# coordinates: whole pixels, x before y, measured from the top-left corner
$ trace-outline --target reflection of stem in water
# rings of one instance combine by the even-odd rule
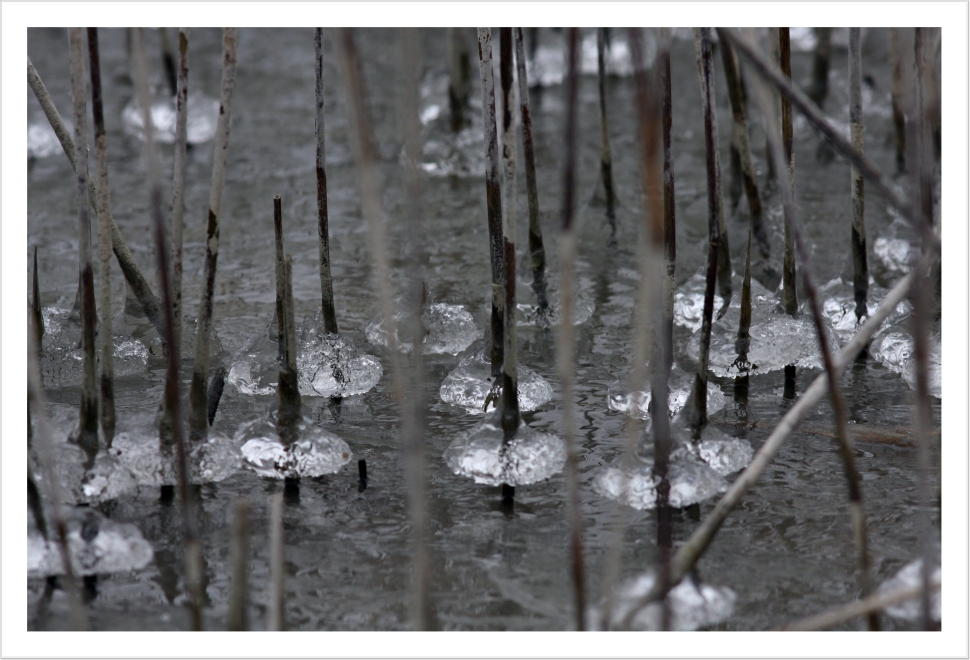
[[[329,243],[329,221],[326,172],[325,163],[325,142],[323,64],[322,28],[315,28],[314,36],[315,56],[315,111],[316,166],[318,223],[319,255],[322,301],[323,332],[336,334],[338,330],[335,311]]]
[[[162,207],[162,190],[158,169],[149,99],[142,29],[133,31],[133,50],[136,86],[143,113],[143,123],[145,130],[145,159],[147,166],[157,263],[162,295],[163,339],[168,347],[164,393],[165,409],[171,411],[171,425],[168,437],[176,448],[180,497],[182,505],[186,559],[185,580],[189,596],[193,630],[202,630],[202,602],[204,598],[202,556],[188,479],[188,454],[183,433],[179,379],[180,347],[175,341],[172,286],[169,260],[170,256]],[[170,455],[171,446],[167,446],[166,436],[160,432],[161,449]],[[203,415],[207,413],[207,401],[203,401]]]
[[[545,254],[540,221],[530,103],[522,32],[522,28],[514,28],[515,56],[518,77],[524,165],[526,180],[529,221],[529,249],[533,274],[532,287],[535,293],[540,314],[544,313],[548,308],[547,290],[545,276]]]
[[[237,28],[223,28],[223,61],[220,106],[214,143],[212,175],[208,207],[203,280],[203,290],[198,317],[195,358],[189,396],[189,422],[191,439],[197,442],[204,441],[208,433],[207,402],[207,390],[214,289],[219,246],[219,222],[225,178],[233,92],[235,84],[237,56]]]
[[[75,129],[75,144],[80,145],[76,170],[81,294],[82,360],[82,378],[79,426],[75,441],[88,455],[88,467],[92,466],[98,451],[98,394],[95,340],[95,328],[96,320],[90,238],[91,231],[89,210],[86,85],[83,43],[84,36],[81,28],[70,28],[69,33],[73,109]]]
[[[102,95],[97,28],[87,28],[87,34],[94,129],[98,198],[95,204],[98,217],[99,296],[101,347],[100,420],[106,446],[110,447],[115,432],[114,377],[110,260],[111,256],[110,219],[111,212],[108,179],[107,152]]]
[[[574,590],[575,624],[578,630],[585,630],[585,580],[579,495],[578,458],[574,413],[574,370],[575,332],[572,317],[577,240],[574,222],[577,103],[578,80],[577,71],[577,28],[571,28],[567,34],[567,73],[565,92],[566,109],[564,143],[564,155],[562,163],[562,229],[560,237],[560,254],[562,279],[560,288],[561,304],[561,318],[558,326],[557,349],[557,364],[562,387],[563,404],[562,425],[566,446],[567,517],[570,533],[571,576]]]

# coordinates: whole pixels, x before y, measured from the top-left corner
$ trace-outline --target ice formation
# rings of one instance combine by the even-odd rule
[[[734,591],[727,587],[719,587],[697,582],[692,575],[688,575],[667,593],[667,602],[670,608],[670,630],[691,631],[723,622],[732,615],[737,597]],[[636,605],[653,587],[656,577],[653,572],[646,572],[630,579],[619,585],[614,596],[609,627],[618,626]],[[630,622],[630,629],[656,631],[662,629],[662,603],[654,602],[640,609]],[[587,611],[587,630],[601,630],[603,622],[602,604]]]
[[[886,271],[890,276],[898,276],[909,272],[911,268],[912,252],[912,230],[906,221],[900,217],[896,217],[883,234],[875,240],[872,250],[876,258],[873,265]]]
[[[644,419],[649,421],[649,404],[653,394],[648,390],[628,393],[625,381],[619,381],[610,386],[607,400],[609,409]],[[668,386],[668,412],[672,418],[684,407],[692,391],[695,375],[684,372],[678,365],[674,364],[671,370]],[[726,404],[726,398],[718,385],[708,380],[707,413],[710,415],[724,408]]]
[[[322,314],[318,311],[306,318],[299,334],[297,358],[298,384],[301,395],[331,397],[348,396],[365,393],[376,385],[383,374],[383,367],[376,358],[363,352],[347,339],[335,334],[325,334],[322,329]]]
[[[525,303],[517,303],[517,326],[535,326],[545,328],[553,327],[559,324],[561,319],[561,305],[559,279],[556,275],[546,274],[548,307],[544,312],[540,310],[537,304]],[[592,282],[587,278],[579,277],[574,292],[572,319],[573,325],[579,325],[587,321],[592,315],[595,310],[595,302],[592,292]],[[517,300],[535,300],[535,295],[532,286],[532,279],[526,281],[519,279],[517,289]]]
[[[277,431],[275,415],[262,416],[242,425],[236,433],[234,441],[241,449],[245,464],[259,476],[277,479],[292,478],[309,478],[335,473],[353,457],[346,442],[316,425],[308,417],[301,417],[296,426],[296,440],[285,445]]]
[[[43,122],[28,124],[27,139],[28,158],[43,158],[64,152],[53,129],[45,119]],[[69,134],[73,134],[73,129],[69,124],[67,127]]]
[[[562,470],[566,457],[565,446],[561,439],[553,435],[536,431],[522,421],[512,440],[503,444],[504,433],[501,427],[500,411],[496,410],[487,415],[480,423],[454,440],[444,453],[445,462],[455,474],[471,478],[477,483],[495,486],[506,484],[512,486],[532,484],[546,479]]]
[[[153,560],[153,550],[135,525],[115,522],[102,516],[91,508],[70,509],[67,516],[67,539],[72,568],[75,576],[117,573],[139,570],[147,566]],[[64,574],[63,560],[59,544],[54,538],[46,539],[31,521],[28,525],[27,560],[28,577],[40,577]]]
[[[675,324],[693,331],[700,330],[702,323],[704,298],[706,287],[706,281],[703,271],[698,271],[675,291],[673,305],[673,319]],[[715,315],[723,303],[723,299],[715,293],[713,309]],[[752,286],[756,282],[752,280]]]
[[[273,395],[276,391],[279,369],[279,345],[275,336],[270,336],[270,330],[255,332],[232,359],[227,375],[226,382],[243,394],[251,396],[258,395]]]
[[[857,331],[860,326],[856,317],[855,309],[856,307],[854,290],[851,283],[846,283],[839,278],[829,281],[819,292],[824,301],[822,312],[831,324],[841,343],[847,343]],[[904,300],[893,310],[877,331],[877,335],[911,315],[912,305]],[[870,279],[867,294],[867,315],[873,313],[884,299],[888,291],[878,286]],[[862,319],[863,323],[867,316]]]
[[[426,334],[422,344],[423,353],[434,354],[448,353],[455,355],[465,350],[476,340],[482,338],[482,331],[477,327],[471,314],[464,306],[441,303],[435,303],[425,306],[421,318]],[[365,334],[369,342],[378,346],[387,346],[387,338],[383,326],[383,317],[379,315],[367,326]],[[406,353],[410,353],[414,346],[409,342],[399,341],[399,348]],[[403,312],[396,312],[395,317],[399,330],[403,317]]]
[[[494,383],[489,358],[483,355],[481,345],[474,345],[469,353],[461,360],[456,368],[445,377],[439,391],[440,398],[446,403],[465,408],[469,412],[475,414],[483,414],[486,400]],[[552,385],[544,378],[528,367],[519,363],[518,368],[518,399],[521,412],[533,411],[551,400],[553,393]]]
[[[901,374],[911,389],[916,389],[916,365],[913,353],[914,344],[912,336],[907,330],[900,326],[894,326],[876,338],[870,346],[870,356],[881,363],[892,372]],[[928,374],[929,393],[936,398],[942,398],[942,357],[941,334],[933,330],[929,335]]]
[[[562,84],[565,74],[564,48],[559,41],[553,43],[542,43],[537,46],[534,56],[527,60],[527,76],[530,86],[547,87]],[[612,30],[610,42],[604,53],[605,72],[611,76],[630,76],[633,72],[633,62],[629,46],[624,38]],[[590,31],[583,35],[580,53],[580,70],[583,75],[594,75],[598,74],[596,32]]]
[[[922,567],[922,559],[917,559],[906,565],[891,578],[882,583],[877,590],[877,594],[889,593],[906,588],[919,587],[922,583],[921,573]],[[885,612],[892,617],[908,621],[919,621],[922,615],[920,597],[914,598],[885,608]],[[930,594],[931,618],[936,621],[941,621],[941,593],[938,589]],[[931,580],[941,580],[941,569],[938,565],[932,572]]]
[[[186,122],[187,140],[188,144],[200,144],[212,140],[215,134],[220,107],[219,101],[201,94],[189,94],[187,108],[188,114]],[[155,141],[172,145],[175,141],[176,112],[175,97],[166,97],[153,100],[151,114]],[[144,140],[143,114],[137,100],[131,100],[122,111],[122,122],[126,133],[134,136],[140,140]]]

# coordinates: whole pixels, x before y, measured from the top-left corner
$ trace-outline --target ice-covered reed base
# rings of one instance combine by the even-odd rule
[[[460,361],[458,366],[444,378],[439,390],[440,398],[446,403],[465,408],[469,412],[475,414],[484,414],[486,400],[494,384],[490,360],[482,354],[482,349],[478,346],[473,346],[469,353]],[[552,399],[553,391],[552,386],[547,380],[525,365],[518,364],[518,399],[521,412],[529,412],[535,410]],[[488,406],[498,405],[497,401]]]
[[[365,353],[349,340],[342,336],[323,333],[322,314],[318,311],[305,319],[298,338],[297,367],[300,394],[306,396],[338,397],[362,394],[373,388],[383,375],[383,368],[377,358]]]
[[[115,522],[104,517],[91,508],[68,509],[66,517],[68,548],[72,570],[75,576],[120,573],[143,569],[153,560],[153,549],[135,525]],[[64,574],[64,565],[60,547],[51,534],[49,539],[45,539],[31,518],[28,527],[27,552],[27,577],[42,577]]]
[[[561,302],[559,280],[558,276],[547,274],[547,291],[548,307],[543,311],[537,304],[517,303],[517,325],[521,327],[526,326],[534,326],[542,328],[556,327],[561,321]],[[593,294],[593,282],[588,278],[579,277],[575,288],[572,315],[572,325],[580,325],[588,320],[595,310],[595,302]],[[534,300],[535,296],[532,286],[532,280],[527,281],[519,280],[517,288],[517,300]]]
[[[190,93],[188,97],[186,131],[188,144],[200,144],[212,140],[215,134],[218,116],[220,112],[220,104],[218,100],[196,93]],[[175,141],[176,110],[175,97],[156,98],[152,103],[151,114],[154,131],[154,141],[172,145]],[[137,100],[131,100],[122,111],[122,122],[125,132],[143,141],[144,137],[143,114]]]
[[[608,389],[608,409],[621,412],[650,421],[649,406],[652,396],[650,391],[635,391],[628,394],[626,381],[617,381]],[[673,417],[682,410],[692,391],[695,375],[684,372],[678,365],[673,364],[668,383],[668,414]],[[711,415],[723,409],[726,404],[726,398],[718,385],[708,380],[707,414]]]
[[[820,291],[820,295],[824,300],[822,313],[828,320],[841,343],[847,343],[858,330],[861,325],[856,316],[856,307],[854,290],[851,283],[846,283],[839,277],[825,284]],[[862,319],[863,323],[869,314],[873,313],[884,299],[888,291],[876,285],[870,277],[866,303],[867,312]],[[877,331],[877,335],[908,317],[912,311],[911,303],[904,300],[890,314]]]
[[[434,303],[426,306],[420,318],[426,334],[422,343],[422,352],[428,354],[441,354],[445,353],[456,355],[469,347],[473,342],[482,337],[482,332],[477,326],[471,314],[464,306],[444,303]],[[372,320],[365,330],[365,336],[370,343],[379,346],[387,346],[387,338],[383,325],[383,316],[379,315]],[[398,331],[398,346],[403,353],[410,353],[413,349],[413,343],[400,341]],[[399,331],[403,318],[403,312],[397,312],[394,317]]]
[[[890,593],[902,589],[918,587],[922,584],[921,572],[922,568],[922,559],[918,559],[905,566],[892,577],[881,584],[876,591],[877,594]],[[908,621],[919,621],[922,615],[920,598],[917,597],[892,606],[886,607],[884,611],[891,617]],[[941,621],[941,593],[939,589],[930,594],[930,613],[932,620]],[[941,568],[937,565],[931,573],[931,580],[941,580]]]
[[[505,444],[500,412],[496,410],[487,415],[480,423],[454,440],[443,455],[446,463],[455,474],[473,479],[476,483],[496,486],[504,484],[515,486],[532,484],[546,479],[562,470],[566,457],[565,445],[561,439],[553,435],[537,431],[522,422],[513,437]]]
[[[351,449],[343,440],[319,427],[309,418],[301,417],[295,426],[296,438],[292,443],[284,443],[278,432],[274,413],[243,424],[235,434],[234,441],[239,446],[246,466],[260,476],[276,479],[316,477],[335,473],[352,458]]]

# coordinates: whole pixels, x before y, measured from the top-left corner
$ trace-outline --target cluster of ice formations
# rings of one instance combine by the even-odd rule
[[[701,328],[703,316],[703,308],[706,285],[706,281],[703,271],[699,271],[675,291],[673,303],[673,323],[695,332]],[[716,314],[723,304],[723,299],[715,293],[712,313]],[[753,286],[756,281],[752,280]]]
[[[28,159],[33,158],[45,158],[60,153],[64,152],[57,137],[49,123],[46,121],[28,124],[27,139]],[[73,129],[69,124],[67,127],[70,134],[73,134]]]
[[[877,594],[891,593],[902,589],[920,587],[922,583],[921,571],[923,563],[921,558],[911,562],[898,571],[894,576],[881,584],[877,590]],[[920,597],[914,598],[885,608],[885,612],[894,618],[910,621],[919,621],[922,615]],[[930,610],[931,618],[936,621],[941,621],[941,593],[939,589],[930,594]],[[941,569],[938,565],[932,572],[931,580],[941,580]]]
[[[277,430],[275,414],[270,413],[242,425],[235,434],[234,443],[240,447],[245,464],[259,476],[277,479],[294,478],[310,478],[335,473],[353,457],[346,442],[316,425],[312,420],[304,416],[299,419],[295,426],[296,440],[288,444],[284,443]]]
[[[153,550],[135,525],[115,522],[102,516],[92,509],[84,507],[70,510],[66,517],[68,551],[74,575],[91,575],[117,573],[143,569],[153,560]],[[27,564],[28,577],[42,577],[64,574],[64,565],[60,545],[53,537],[45,539],[32,520],[28,523]]]
[[[675,508],[682,508],[708,499],[726,491],[729,485],[725,477],[746,467],[753,455],[753,448],[746,440],[730,437],[708,423],[702,430],[699,441],[695,442],[691,439],[691,433],[684,420],[684,415],[679,415],[670,424],[671,450],[667,476],[670,484],[669,505]],[[604,496],[640,510],[654,509],[656,505],[657,490],[660,480],[653,473],[653,445],[649,435],[635,466],[629,467],[621,465],[607,468],[594,481],[594,490]]]
[[[822,312],[831,324],[832,328],[843,344],[848,342],[861,326],[857,320],[855,310],[856,306],[853,285],[845,282],[840,278],[836,278],[825,285],[819,292],[824,299]],[[868,315],[874,313],[887,294],[887,290],[874,284],[874,281],[870,278],[866,301],[867,313],[862,320],[863,324]],[[877,335],[911,315],[912,305],[904,300],[893,310],[877,331]]]
[[[649,407],[652,396],[650,391],[635,391],[629,394],[626,390],[626,383],[619,381],[608,388],[608,406],[610,410],[621,412],[646,420],[650,420]],[[674,364],[671,370],[668,383],[668,411],[671,418],[683,409],[693,389],[695,375],[684,372],[678,365]],[[726,404],[726,398],[718,385],[708,380],[707,413],[710,415],[724,408]]]
[[[215,134],[220,107],[219,101],[201,94],[189,94],[187,104],[186,137],[188,144],[200,144],[212,140]],[[167,97],[153,100],[151,108],[151,116],[154,133],[154,141],[172,145],[175,141],[176,113],[175,97]],[[137,100],[131,100],[122,111],[122,122],[126,133],[144,141],[143,113]]]
[[[445,462],[455,474],[471,478],[477,483],[495,486],[504,484],[515,486],[532,484],[546,479],[562,470],[566,457],[565,445],[561,439],[553,435],[537,431],[522,422],[511,440],[505,443],[500,411],[496,410],[487,415],[480,423],[454,440],[444,453]]]
[[[913,245],[911,239],[913,233],[911,227],[900,217],[896,217],[882,235],[877,238],[873,245],[873,252],[879,261],[875,265],[880,266],[894,276],[905,274],[911,270]]]
[[[422,343],[422,352],[429,354],[441,354],[445,353],[456,355],[466,349],[476,340],[482,338],[482,332],[477,326],[471,314],[464,306],[444,303],[433,303],[425,306],[421,318],[426,334]],[[365,335],[370,343],[379,346],[387,346],[387,337],[383,325],[383,316],[378,315],[366,328]],[[412,342],[402,342],[398,339],[398,348],[407,354],[413,350]],[[399,331],[403,319],[404,313],[398,310],[394,316]]]
[[[900,326],[895,326],[876,338],[870,346],[870,356],[881,363],[892,372],[901,374],[911,389],[916,389],[916,367],[913,336]],[[942,398],[942,356],[941,333],[934,331],[929,335],[928,374],[929,393],[936,398]]]
[[[164,485],[173,485],[179,482],[176,447],[164,451],[160,448],[157,427],[153,427],[139,432],[123,432],[116,435],[108,454],[135,475],[138,487],[158,487]],[[190,483],[212,483],[224,480],[241,468],[242,459],[238,443],[224,435],[213,432],[211,428],[205,442],[189,443],[188,474]]]
[[[70,310],[50,307],[41,310],[44,326],[43,347],[41,359],[41,372],[44,386],[49,389],[54,389],[80,385],[83,377],[83,355],[81,349],[82,332],[79,319],[70,317]],[[113,341],[114,377],[119,378],[139,374],[145,371],[150,350],[137,340],[122,336],[115,336]],[[96,339],[96,356],[100,356],[100,339]]]
[[[736,343],[740,317],[741,286],[736,283],[731,302],[723,317],[712,321],[709,360],[709,370],[717,376],[725,378],[748,374],[755,375],[783,369],[787,365],[813,369],[823,369],[824,364],[818,342],[815,325],[810,314],[802,312],[796,318],[785,314],[774,295],[752,278],[751,285],[752,317],[749,332],[748,366],[739,364]],[[687,354],[695,362],[699,360],[701,332],[698,328],[689,340]],[[836,334],[825,325],[830,350],[837,350],[841,345]]]
[[[341,335],[323,333],[320,311],[305,318],[297,338],[297,374],[300,394],[306,396],[339,397],[361,394],[373,388],[383,375],[383,367],[376,358],[363,352]],[[232,360],[227,375],[227,382],[245,395],[270,395],[276,392],[279,373],[279,344],[273,327],[253,334]]]
[[[558,277],[550,276],[546,274],[548,307],[542,311],[537,304],[523,303],[517,303],[517,326],[535,326],[543,328],[548,328],[556,326],[561,322],[561,298]],[[578,278],[577,285],[574,290],[572,320],[574,326],[582,324],[590,318],[595,310],[595,302],[592,292],[592,282],[587,278]],[[535,295],[532,289],[532,281],[519,280],[517,288],[517,300],[533,300]]]
[[[678,631],[692,631],[723,622],[732,615],[737,596],[733,590],[727,587],[719,587],[697,582],[692,575],[688,575],[676,586],[669,591],[666,600],[670,610],[670,629]],[[619,585],[615,593],[608,629],[617,626],[653,587],[657,576],[651,571],[632,578]],[[629,625],[632,630],[658,631],[663,629],[663,605],[659,602],[652,602],[641,609],[633,617]],[[587,612],[587,630],[602,630],[603,614],[601,605]]]
[[[468,354],[462,358],[457,367],[444,378],[439,391],[440,398],[446,403],[465,408],[469,412],[475,414],[484,414],[486,400],[494,384],[490,359],[484,355],[480,345],[474,345]],[[518,367],[518,399],[520,411],[525,412],[533,411],[551,400],[553,393],[552,385],[544,378],[528,367],[520,363]]]

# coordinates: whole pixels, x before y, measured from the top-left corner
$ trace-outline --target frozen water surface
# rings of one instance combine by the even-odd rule
[[[826,284],[820,291],[820,295],[824,300],[822,312],[829,322],[842,344],[847,343],[857,331],[861,324],[857,320],[855,309],[856,307],[854,290],[852,284],[844,282],[840,277]],[[878,285],[870,278],[866,301],[867,314],[863,316],[862,322],[875,311],[884,299],[888,291]],[[912,307],[908,300],[903,300],[877,329],[877,335],[911,315]]]
[[[921,572],[923,563],[921,559],[917,559],[904,566],[891,578],[883,582],[876,590],[877,594],[888,593],[907,588],[919,587],[922,583]],[[892,617],[909,621],[918,621],[922,618],[921,599],[917,597],[892,606],[886,607],[885,612]],[[941,621],[941,591],[937,590],[930,594],[931,618],[936,621]],[[941,568],[937,565],[931,573],[931,580],[941,580]]]
[[[276,430],[275,416],[265,415],[250,422],[243,424],[236,433],[234,441],[240,447],[245,464],[259,476],[277,479],[321,476],[335,473],[352,458],[351,449],[343,440],[319,427],[307,417],[301,417],[296,426],[297,440],[285,446]]]
[[[692,575],[688,575],[668,593],[667,602],[670,608],[670,629],[681,631],[691,631],[721,623],[732,615],[737,596],[733,590],[727,587],[717,587],[697,581]],[[653,587],[657,576],[651,571],[629,579],[619,585],[614,596],[609,627],[618,626],[636,605]],[[662,629],[662,603],[651,603],[640,610],[631,621],[631,629],[657,631]],[[587,615],[587,627],[591,630],[601,630],[603,621],[602,605],[591,608]]]
[[[200,144],[212,140],[215,134],[220,107],[219,101],[201,94],[192,93],[191,87],[188,95],[187,138],[188,144]],[[174,96],[153,100],[151,112],[155,141],[172,145],[175,141],[176,109]],[[126,132],[144,141],[143,114],[137,100],[131,100],[122,111],[122,122]]]
[[[482,349],[478,346],[473,346],[469,353],[460,361],[458,366],[445,377],[439,390],[440,399],[446,403],[465,408],[469,412],[475,414],[483,414],[486,400],[494,383],[493,381],[490,360],[482,354]],[[552,399],[553,391],[551,384],[544,378],[528,367],[520,363],[518,367],[518,399],[521,412],[529,412],[535,410]]]
[[[422,314],[421,320],[427,334],[422,343],[423,353],[436,354],[446,353],[456,355],[466,349],[476,340],[482,338],[482,332],[477,326],[470,312],[462,305],[455,305],[444,303],[434,303],[426,306]],[[383,326],[383,317],[379,315],[366,328],[365,335],[370,343],[380,346],[387,346],[387,338]],[[399,348],[406,353],[410,353],[414,346],[409,342],[398,341]],[[397,312],[394,316],[399,329],[403,319],[403,312]]]
[[[528,485],[546,479],[562,470],[566,457],[565,446],[561,439],[553,435],[536,431],[523,422],[509,443],[503,443],[504,433],[501,427],[500,411],[496,410],[487,415],[480,423],[454,440],[444,453],[444,460],[455,474],[471,478],[477,483],[495,486],[506,484],[512,486]]]
[[[142,569],[152,561],[154,554],[152,548],[135,525],[115,522],[104,517],[89,507],[69,510],[67,517],[67,539],[72,568],[75,575],[89,575],[119,573]],[[63,574],[63,561],[59,545],[54,539],[45,539],[32,522],[28,525],[27,568],[29,578]]]
[[[626,413],[646,420],[650,420],[649,407],[652,396],[650,390],[627,393],[626,382],[618,381],[609,387],[607,402],[610,410]],[[692,391],[695,375],[684,371],[675,363],[672,367],[668,383],[668,414],[673,417],[682,410]],[[726,398],[718,385],[709,380],[707,386],[708,393],[707,404],[707,411],[710,415],[723,409],[726,404]]]

